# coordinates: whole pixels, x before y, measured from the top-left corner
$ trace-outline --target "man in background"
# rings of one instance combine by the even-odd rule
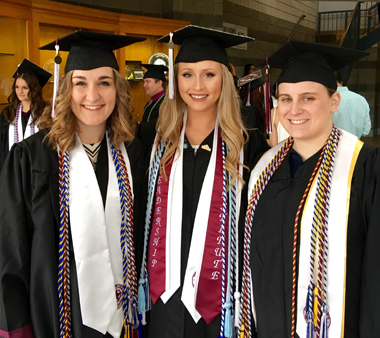
[[[339,71],[335,71],[334,73],[337,83],[338,88],[337,89],[341,96],[341,101],[337,111],[333,115],[333,122],[337,127],[347,131],[355,135],[359,138],[369,134],[371,127],[371,121],[369,113],[369,107],[368,103],[364,97],[354,92],[350,91],[347,87],[343,85],[342,77]]]
[[[160,106],[164,98],[166,93],[165,88],[166,78],[164,72],[169,70],[165,65],[142,64],[143,67],[147,69],[144,75],[144,84],[143,86],[145,90],[147,95],[151,97],[150,101],[145,105],[142,119],[141,123],[149,122],[149,121],[158,119],[159,111]]]

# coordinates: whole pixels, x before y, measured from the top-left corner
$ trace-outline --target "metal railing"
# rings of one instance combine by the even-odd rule
[[[336,11],[322,12],[318,13],[318,29],[317,42],[322,43],[327,43],[341,45],[346,45],[342,40],[346,39],[353,40],[351,35],[352,33],[356,40],[357,36],[361,37],[366,35],[380,27],[380,2],[364,2],[358,2],[354,10]],[[346,32],[350,29],[349,33]],[[352,46],[352,40],[350,45]]]
[[[370,33],[376,29],[380,27],[380,2],[375,2],[367,3],[367,2],[363,5],[367,7],[361,11],[362,24],[361,35],[365,35]]]

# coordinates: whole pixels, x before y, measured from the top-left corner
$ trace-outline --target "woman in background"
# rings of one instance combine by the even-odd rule
[[[47,82],[52,75],[48,72],[26,59],[24,59],[12,76],[15,80],[12,86],[12,91],[8,98],[9,105],[4,108],[0,117],[0,173],[9,151],[14,143],[19,142],[33,134],[39,130],[38,125],[38,121],[45,107],[45,103],[42,97],[42,88]]]

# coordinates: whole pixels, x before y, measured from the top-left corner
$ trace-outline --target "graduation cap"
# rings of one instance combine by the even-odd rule
[[[52,117],[55,117],[55,109],[54,104],[59,84],[59,66],[62,60],[59,54],[60,50],[69,52],[65,67],[65,74],[72,70],[90,70],[107,66],[119,70],[118,64],[115,56],[113,50],[121,48],[137,42],[147,40],[145,38],[123,35],[81,31],[76,31],[67,35],[39,48],[41,50],[56,50],[54,77],[53,102],[52,107]]]
[[[36,77],[41,87],[43,87],[47,82],[51,76],[52,74],[43,69],[32,62],[26,59],[24,59],[19,65],[17,69],[11,77],[15,78],[20,74],[28,74],[32,75]]]
[[[159,39],[158,42],[168,42],[169,50],[169,98],[174,99],[174,83],[173,60],[173,52],[174,44],[181,45],[180,51],[178,52],[175,63],[183,62],[192,63],[209,60],[218,62],[228,67],[228,60],[227,53],[225,49],[234,46],[250,41],[254,41],[254,38],[225,32],[216,30],[193,25],[189,25]]]
[[[262,77],[261,70],[259,70],[247,75],[243,77],[238,80],[238,87],[243,87],[247,92],[246,96],[247,94],[246,106],[250,106],[250,92],[254,90],[265,85],[265,81],[263,81],[261,77]]]
[[[224,49],[254,40],[254,38],[225,32],[216,30],[193,25],[190,25],[173,32],[172,40],[174,44],[181,45],[181,48],[176,58],[175,63],[182,62],[188,62],[192,63],[207,60],[219,62],[228,67],[228,60],[226,50]],[[158,40],[160,42],[169,42],[170,38],[170,35],[166,35]]]
[[[118,64],[113,51],[114,50],[127,46],[134,43],[146,40],[145,38],[123,35],[81,31],[76,31],[67,35],[39,48],[41,50],[57,50],[56,45],[58,45],[60,51],[68,51],[69,53],[65,68],[65,73],[66,73],[72,70],[89,70],[106,66],[119,70]]]
[[[166,82],[165,72],[167,72],[169,68],[163,65],[146,64],[142,64],[143,67],[147,69],[147,70],[144,75],[144,79],[149,78],[153,78]]]
[[[271,67],[284,69],[276,82],[280,83],[284,82],[291,83],[295,83],[305,81],[310,81],[320,83],[331,89],[336,89],[337,85],[333,72],[369,54],[363,51],[327,45],[292,40],[268,57],[268,62]]]
[[[249,83],[251,83],[251,89],[252,87],[252,82],[262,77],[262,75],[261,70],[258,70],[254,72],[238,79],[237,84],[238,87],[240,87]],[[255,89],[258,88],[257,86]],[[265,82],[263,81],[262,81],[263,83]]]

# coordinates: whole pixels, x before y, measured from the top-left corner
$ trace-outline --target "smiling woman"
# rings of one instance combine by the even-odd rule
[[[83,143],[93,143],[100,142],[103,138],[107,119],[113,111],[116,103],[116,89],[113,69],[109,67],[101,67],[88,71],[74,70],[72,76],[71,104],[71,108],[77,120],[78,134]]]
[[[174,74],[168,74],[175,78],[174,95],[175,99],[171,99],[170,88],[160,108],[156,134],[155,124],[149,122],[139,126],[138,137],[152,149],[151,154],[148,206],[146,213],[144,257],[140,278],[139,301],[139,310],[144,313],[150,309],[151,299],[153,303],[148,319],[149,338],[216,338],[220,336],[231,337],[234,325],[232,321],[234,290],[238,290],[238,264],[236,254],[239,244],[234,240],[243,226],[242,220],[247,202],[242,187],[254,158],[267,149],[267,144],[259,130],[246,131],[241,118],[239,102],[231,73],[227,70],[228,60],[225,48],[253,39],[195,26],[189,26],[174,32],[173,42],[182,45],[175,61]],[[169,35],[159,40],[169,42]]]
[[[281,124],[294,139],[295,143],[292,148],[298,152],[304,161],[319,150],[331,132],[332,128],[332,115],[338,108],[340,101],[340,96],[338,92],[330,91],[323,85],[319,83],[310,81],[305,81],[297,83],[281,83],[278,87],[278,113]]]
[[[361,51],[297,41],[290,41],[269,57],[269,65],[283,69],[278,79],[278,112],[281,123],[291,136],[267,152],[260,160],[251,173],[248,188],[250,200],[246,217],[244,257],[242,329],[245,337],[307,337],[376,337],[380,331],[379,312],[380,294],[378,283],[379,279],[380,233],[379,221],[380,217],[380,157],[379,150],[364,144],[353,135],[333,126],[332,115],[339,107],[340,97],[333,72],[367,54]]]
[[[51,119],[52,107],[46,108],[40,120],[41,131],[20,143],[12,149],[0,180],[0,192],[4,199],[0,206],[0,336],[12,337],[18,335],[27,338],[75,337],[118,338],[122,335],[132,336],[132,331],[138,327],[135,249],[134,235],[139,236],[139,201],[144,199],[143,178],[145,171],[141,166],[143,156],[139,141],[134,139],[134,127],[128,81],[118,72],[118,65],[112,50],[144,39],[136,37],[87,32],[75,32],[57,40],[61,51],[69,51],[64,75],[60,82],[56,99],[53,105],[56,117]],[[56,41],[42,48],[54,49]]]

